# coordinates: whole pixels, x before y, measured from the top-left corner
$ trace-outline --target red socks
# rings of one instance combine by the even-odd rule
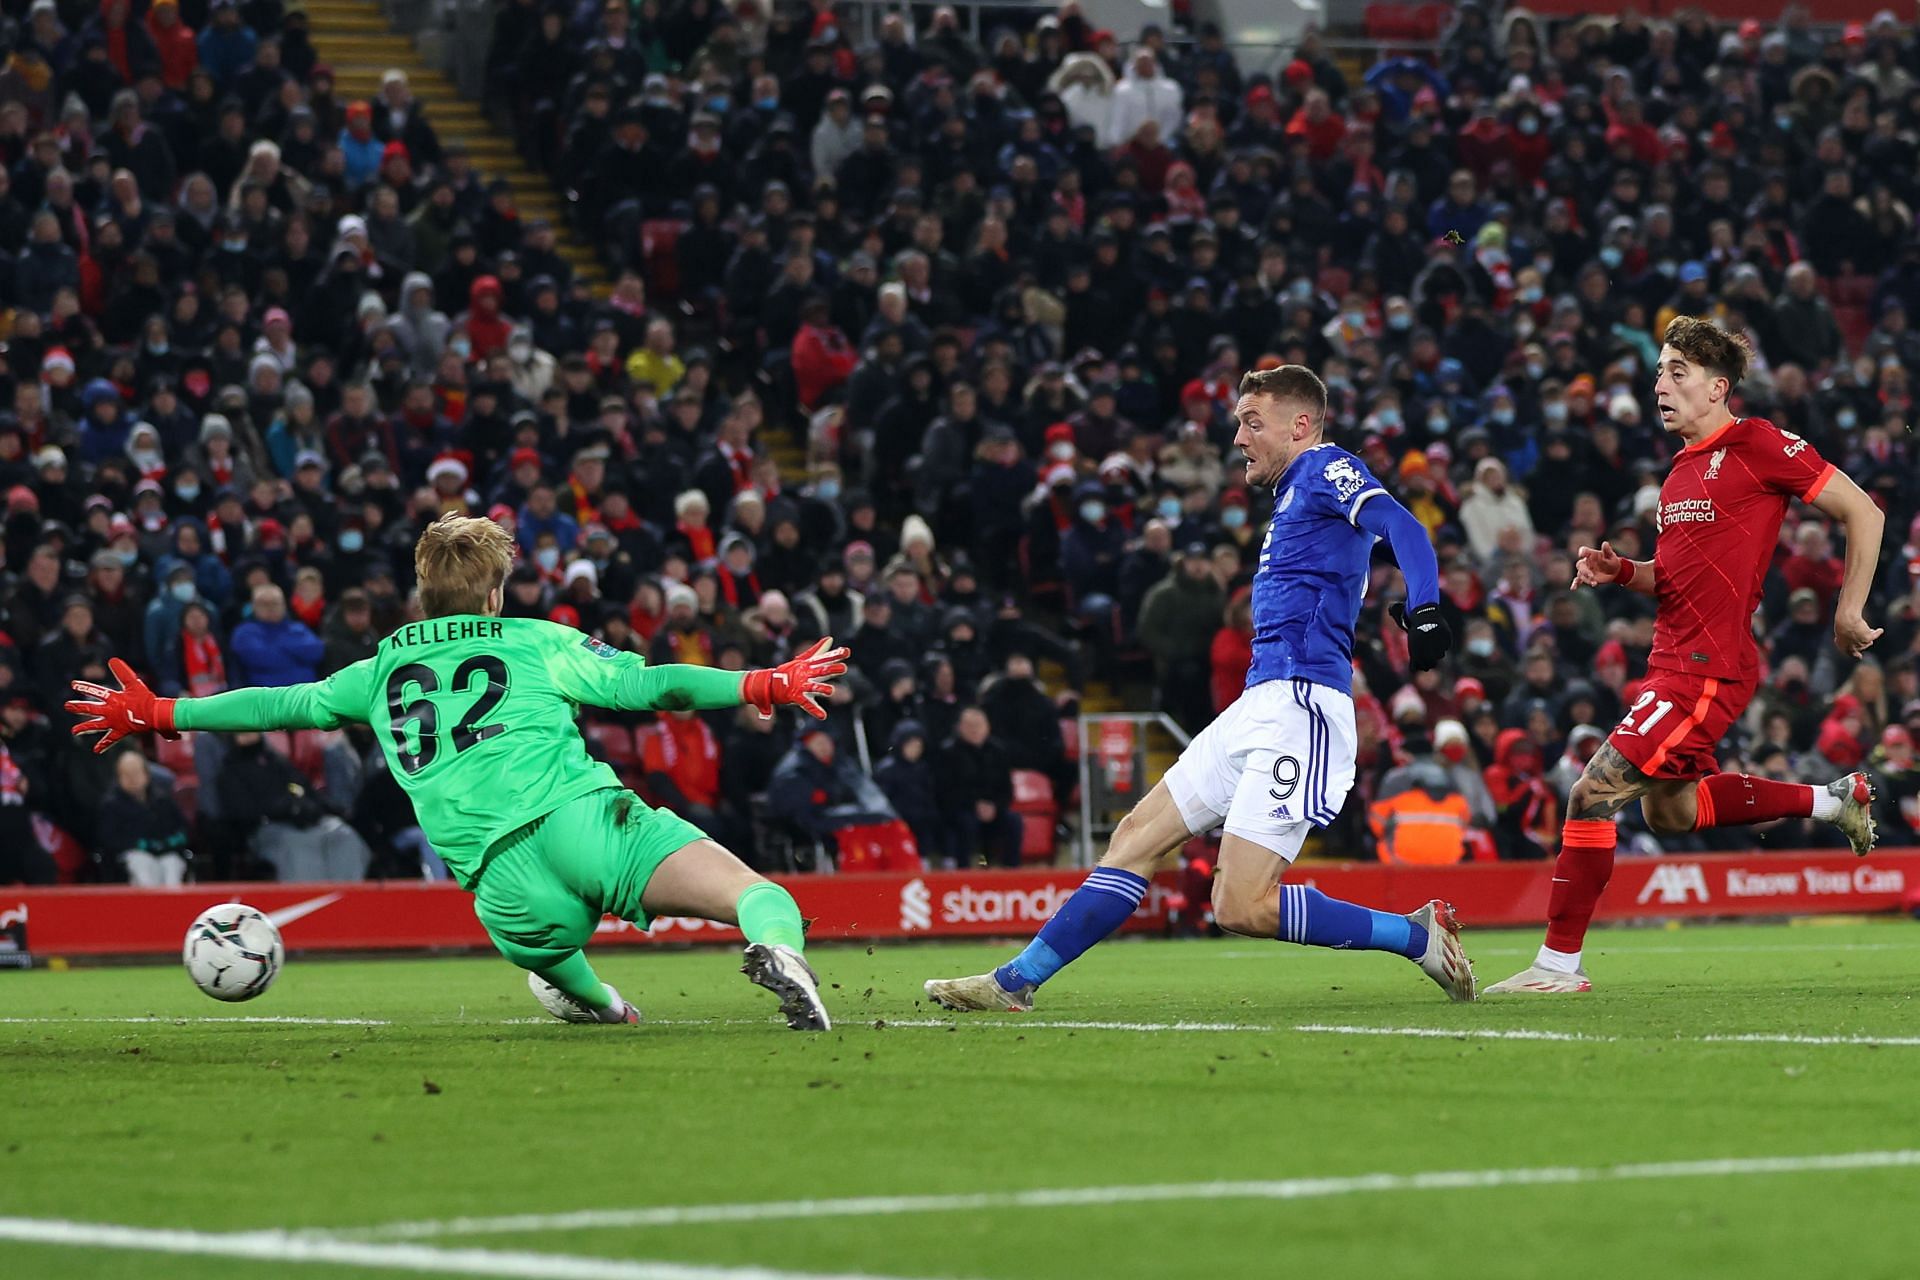
[[[1740,774],[1713,774],[1699,781],[1696,793],[1697,816],[1694,829],[1755,824],[1779,818],[1811,816],[1814,812],[1815,788],[1804,784],[1782,782]]]
[[[1569,819],[1564,823],[1562,849],[1554,866],[1545,945],[1555,952],[1578,954],[1600,897],[1612,874],[1618,830],[1613,820]],[[1814,816],[1816,792],[1812,786],[1735,774],[1715,774],[1700,780],[1696,790],[1696,831],[1718,826],[1748,825],[1786,817]]]
[[[1563,826],[1562,850],[1556,862],[1549,907],[1546,946],[1555,951],[1572,954],[1579,952],[1598,901],[1611,876],[1618,830],[1611,819],[1568,819]]]

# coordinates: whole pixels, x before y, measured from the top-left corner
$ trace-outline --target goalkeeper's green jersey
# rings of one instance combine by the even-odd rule
[[[175,726],[183,731],[334,727],[348,720],[370,724],[395,778],[412,800],[421,829],[461,886],[471,888],[490,846],[502,837],[588,792],[622,785],[611,767],[590,757],[574,720],[581,703],[624,710],[722,707],[739,704],[742,673],[679,665],[648,667],[643,659],[567,627],[541,620],[454,615],[404,625],[380,643],[377,654],[314,684],[240,690],[176,702]]]

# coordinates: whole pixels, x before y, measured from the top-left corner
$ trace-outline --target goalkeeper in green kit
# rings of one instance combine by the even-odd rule
[[[491,520],[448,515],[426,528],[415,550],[422,621],[404,625],[381,642],[376,654],[309,685],[235,690],[203,698],[157,699],[123,662],[110,664],[121,690],[75,681],[76,735],[100,731],[99,752],[130,733],[332,728],[350,719],[371,725],[394,776],[412,800],[422,830],[460,885],[474,894],[476,914],[501,953],[529,973],[529,987],[551,1013],[573,1022],[636,1023],[640,1013],[597,977],[582,951],[604,913],[641,925],[662,914],[699,917],[740,927],[748,939],[743,973],[776,994],[791,1028],[824,1031],[831,1024],[803,950],[803,923],[793,898],[677,815],[649,807],[621,785],[611,767],[589,756],[573,719],[581,703],[621,710],[718,708],[750,703],[766,717],[782,704],[825,718],[816,700],[845,669],[845,649],[828,650],[829,639],[777,668],[739,673],[686,665],[654,666],[571,628],[542,620],[499,618],[514,553],[511,537]]]

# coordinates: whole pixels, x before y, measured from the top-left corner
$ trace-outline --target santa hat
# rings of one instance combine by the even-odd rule
[[[443,475],[453,476],[458,484],[464,485],[468,477],[468,471],[465,463],[450,454],[443,454],[435,459],[427,469],[426,476],[429,483],[434,483]]]

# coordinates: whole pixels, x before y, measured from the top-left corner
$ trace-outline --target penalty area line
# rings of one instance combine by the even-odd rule
[[[1227,1199],[1297,1201],[1363,1194],[1821,1173],[1920,1167],[1920,1150],[1907,1149],[1814,1155],[1758,1157],[1580,1167],[1439,1170],[1407,1174],[1384,1172],[1336,1177],[1306,1177],[1277,1180],[1039,1189],[1011,1192],[878,1196],[833,1199],[612,1209],[407,1222],[317,1236],[321,1239],[410,1240],[452,1235],[510,1234],[912,1214],[1117,1205]]]
[[[0,1239],[24,1244],[236,1259],[281,1263],[316,1264],[432,1274],[504,1278],[508,1280],[897,1280],[858,1273],[797,1271],[753,1266],[714,1266],[665,1261],[606,1258],[537,1252],[438,1247],[420,1244],[358,1241],[276,1231],[217,1233],[50,1219],[0,1217]]]

